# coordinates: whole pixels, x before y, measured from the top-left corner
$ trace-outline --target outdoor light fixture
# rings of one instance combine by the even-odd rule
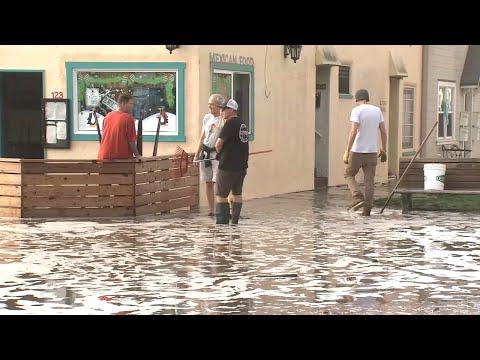
[[[284,55],[285,59],[288,55],[290,55],[295,64],[296,62],[300,57],[301,50],[303,46],[304,45],[284,45]]]
[[[180,45],[166,45],[166,49],[170,51],[170,55],[172,52],[172,51],[180,47],[178,46]]]

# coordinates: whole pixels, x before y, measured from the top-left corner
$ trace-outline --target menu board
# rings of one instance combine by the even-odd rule
[[[65,148],[70,148],[69,127],[69,99],[47,98],[42,98],[42,139],[44,147]]]

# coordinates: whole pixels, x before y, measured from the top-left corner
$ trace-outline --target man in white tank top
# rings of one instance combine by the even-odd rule
[[[387,134],[383,115],[379,107],[369,104],[369,95],[366,89],[361,89],[356,92],[355,97],[357,106],[352,109],[350,120],[352,124],[351,130],[348,139],[348,145],[343,157],[344,163],[347,165],[344,176],[353,198],[353,203],[351,209],[356,210],[363,207],[362,216],[370,216],[371,209],[373,205],[374,191],[374,181],[377,163],[377,131],[380,130],[382,145],[379,156],[384,163],[387,159],[386,152]],[[355,177],[361,168],[364,174],[365,196],[361,191]]]
[[[194,161],[201,159],[209,159],[208,161],[200,162],[200,180],[205,181],[206,183],[206,194],[209,206],[209,216],[215,216],[214,189],[214,185],[216,181],[219,163],[216,159],[217,153],[216,155],[215,145],[222,127],[222,121],[221,110],[225,100],[223,96],[219,94],[212,94],[209,99],[208,104],[210,112],[204,116],[202,124],[202,132],[198,142],[197,149],[195,154]]]

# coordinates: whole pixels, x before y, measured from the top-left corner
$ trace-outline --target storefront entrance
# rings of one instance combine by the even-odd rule
[[[0,156],[10,158],[44,158],[44,150],[41,139],[41,126],[43,86],[42,72],[10,72],[0,71]]]

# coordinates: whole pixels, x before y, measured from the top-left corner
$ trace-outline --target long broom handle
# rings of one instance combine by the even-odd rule
[[[96,109],[93,113],[93,115],[95,119],[97,131],[98,136],[99,140],[99,143],[101,143],[102,137],[99,123],[98,118],[96,114]]]
[[[152,155],[153,157],[157,156],[157,152],[159,139],[159,134],[161,123],[161,119],[159,116],[158,120],[157,127],[154,144],[153,155]]]
[[[257,154],[266,153],[272,152],[272,150],[266,150],[264,151],[258,151],[249,153],[249,155],[253,155]],[[217,159],[200,159],[202,160],[197,160],[191,161],[194,163],[203,162],[208,161],[215,160]]]
[[[138,153],[142,156],[143,154],[143,119],[140,118],[138,121],[137,136],[137,141],[136,146],[137,144],[137,149]]]
[[[419,153],[425,143],[437,125],[438,124],[438,120],[437,120],[428,134],[421,144],[414,157],[413,157],[403,173],[396,185],[390,194],[384,205],[380,211],[379,213],[382,214],[385,208],[392,197],[395,191],[403,178],[407,172],[407,171]]]
[[[266,150],[262,151],[250,152],[249,155],[253,155],[257,154],[266,153],[272,152],[274,150]]]

